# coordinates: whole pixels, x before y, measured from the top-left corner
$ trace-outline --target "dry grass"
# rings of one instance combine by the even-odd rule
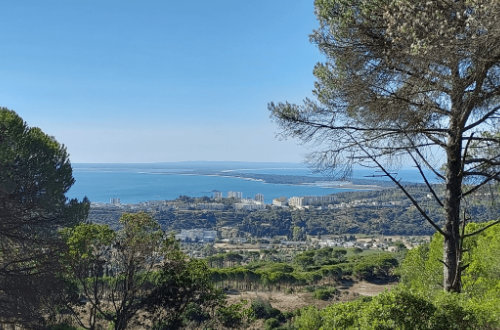
[[[273,307],[283,311],[291,311],[311,305],[315,306],[319,308],[323,308],[335,301],[349,301],[361,296],[374,296],[386,290],[390,290],[396,283],[382,284],[376,284],[364,281],[356,282],[344,281],[339,288],[339,293],[333,301],[326,301],[315,299],[310,292],[300,292],[289,294],[277,291],[243,291],[236,293],[228,294],[227,299],[228,303],[236,303],[242,300],[246,300],[250,301],[260,299],[269,301]]]

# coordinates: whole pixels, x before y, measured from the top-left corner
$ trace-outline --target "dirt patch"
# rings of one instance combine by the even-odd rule
[[[377,284],[364,281],[358,282],[346,281],[337,287],[339,290],[339,294],[329,301],[325,301],[313,298],[312,293],[308,292],[301,292],[289,294],[283,292],[273,291],[234,291],[227,295],[227,301],[230,303],[236,303],[245,300],[249,301],[260,299],[270,302],[273,307],[283,311],[291,311],[312,305],[319,308],[323,308],[335,302],[344,301],[349,301],[355,299],[360,296],[375,296],[393,287],[398,283],[381,284]]]
[[[347,290],[351,293],[364,296],[375,296],[385,291],[385,290],[389,290],[397,284],[398,283],[378,284],[363,281],[359,282],[356,282]]]
[[[230,303],[236,303],[242,300],[252,301],[253,300],[261,299],[265,301],[269,301],[273,307],[283,311],[292,311],[306,306],[313,305],[319,308],[327,307],[331,302],[314,299],[311,293],[304,292],[289,294],[281,292],[244,291],[237,294],[231,294],[227,296],[227,301]]]

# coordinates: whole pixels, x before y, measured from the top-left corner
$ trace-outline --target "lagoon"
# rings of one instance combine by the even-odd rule
[[[68,197],[82,199],[85,195],[93,202],[109,202],[111,198],[119,198],[124,205],[152,200],[171,200],[183,195],[195,197],[212,196],[213,190],[222,191],[224,198],[229,190],[242,192],[244,198],[254,198],[255,194],[259,193],[263,194],[266,203],[271,203],[272,199],[283,196],[287,197],[298,196],[319,196],[348,191],[359,190],[354,187],[344,188],[316,185],[287,184],[267,183],[263,181],[243,177],[225,176],[234,173],[243,173],[268,174],[290,176],[298,175],[309,177],[313,183],[320,175],[314,173],[303,164],[277,163],[206,162],[185,162],[181,163],[131,164],[73,164],[73,172],[76,182],[67,194]],[[406,176],[411,179],[411,174]]]

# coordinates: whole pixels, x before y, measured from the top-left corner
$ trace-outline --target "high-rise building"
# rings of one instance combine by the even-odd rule
[[[227,195],[228,198],[242,199],[242,192],[239,192],[229,191]]]
[[[110,204],[115,205],[119,205],[121,204],[120,199],[121,198],[112,197],[114,198],[110,198]]]
[[[264,195],[260,193],[257,193],[255,196],[255,201],[262,203],[264,203]]]
[[[304,197],[290,197],[288,201],[289,206],[295,207],[298,208],[302,208],[303,206]]]
[[[222,192],[215,190],[212,193],[213,200],[214,199],[218,200],[222,199]]]
[[[288,199],[285,197],[281,197],[273,199],[272,204],[272,205],[281,207],[289,205],[288,204]]]

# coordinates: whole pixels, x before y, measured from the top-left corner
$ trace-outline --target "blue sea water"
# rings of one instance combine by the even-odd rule
[[[338,188],[302,185],[276,184],[241,178],[223,176],[231,172],[242,173],[271,174],[309,176],[320,176],[302,164],[276,163],[206,162],[183,162],[179,163],[132,164],[73,164],[73,172],[76,182],[67,194],[68,197],[82,199],[85,195],[93,202],[109,202],[110,198],[116,197],[120,199],[122,203],[135,203],[153,200],[171,200],[183,195],[195,197],[210,196],[214,190],[221,191],[226,196],[228,191],[237,191],[242,192],[244,198],[252,198],[258,193],[264,194],[265,203],[271,203],[272,199],[279,197],[326,195],[351,190]],[[404,174],[404,180],[412,182],[419,182],[418,173],[413,169]],[[373,174],[373,170],[369,172],[359,170],[353,175],[361,178]]]

